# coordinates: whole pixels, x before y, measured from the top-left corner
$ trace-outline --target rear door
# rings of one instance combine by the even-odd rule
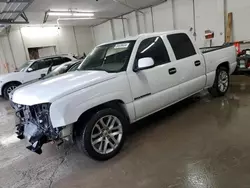
[[[141,118],[162,108],[169,104],[173,103],[179,99],[179,86],[178,88],[179,80],[179,73],[176,66],[176,63],[171,61],[165,45],[161,37],[150,37],[152,38],[147,38],[141,41],[138,47],[136,54],[134,63],[134,67],[136,67],[139,59],[141,58],[150,57],[154,60],[155,66],[149,69],[138,71],[140,72],[129,71],[128,76],[131,88],[132,95],[134,99],[134,103],[136,114],[137,119]]]
[[[203,56],[199,53],[199,49],[195,49],[195,48],[190,38],[187,34],[183,33],[179,33],[175,34],[172,34],[167,36],[167,38],[173,50],[176,59],[176,63],[178,63],[180,71],[180,76],[179,80],[180,88],[180,99],[184,98],[193,94],[201,90],[205,87],[206,81],[206,77],[205,70],[206,72],[205,62]]]

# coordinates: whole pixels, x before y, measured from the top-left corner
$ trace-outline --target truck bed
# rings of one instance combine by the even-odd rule
[[[227,48],[232,46],[234,45],[221,45],[223,46],[218,46],[206,47],[200,48],[200,49],[203,54],[218,50],[225,48]]]

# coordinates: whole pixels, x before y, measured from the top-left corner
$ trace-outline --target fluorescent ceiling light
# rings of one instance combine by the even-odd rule
[[[80,12],[82,13],[74,13],[71,15],[76,16],[94,16],[94,13],[84,13]]]
[[[87,17],[75,18],[71,17],[73,18],[59,18],[58,20],[62,21],[65,20],[83,20],[96,19],[93,17]]]
[[[90,13],[84,12],[86,13],[82,12],[48,12],[48,15],[53,16],[69,16],[84,17],[84,16],[89,17],[94,16],[94,13]]]
[[[52,11],[59,12],[68,12],[70,10],[68,9],[50,9],[50,11],[51,11],[54,12]]]
[[[53,16],[70,16],[73,14],[69,12],[48,12],[48,15]]]
[[[50,9],[51,12],[71,12],[69,11],[76,12],[81,12],[86,13],[84,12],[88,13],[92,13],[95,11],[91,10],[86,10],[72,9]]]

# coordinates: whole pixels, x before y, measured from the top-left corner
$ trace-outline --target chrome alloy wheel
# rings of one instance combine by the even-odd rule
[[[228,89],[229,83],[229,78],[227,72],[223,70],[223,72],[222,70],[219,74],[218,83],[218,89],[221,91],[219,92],[224,92]]]
[[[7,92],[8,96],[14,89],[16,89],[17,86],[10,86],[11,87],[8,87]]]
[[[119,145],[121,141],[123,134],[123,130],[121,122],[117,117],[112,115],[108,115],[101,118],[96,122],[92,130],[91,137],[91,143],[94,150],[100,154],[108,154],[115,150]]]

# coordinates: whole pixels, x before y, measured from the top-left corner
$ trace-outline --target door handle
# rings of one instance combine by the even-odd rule
[[[194,62],[195,66],[200,66],[201,64],[202,63],[198,60]]]
[[[169,70],[169,74],[172,75],[176,73],[177,72],[176,68],[170,68]]]

